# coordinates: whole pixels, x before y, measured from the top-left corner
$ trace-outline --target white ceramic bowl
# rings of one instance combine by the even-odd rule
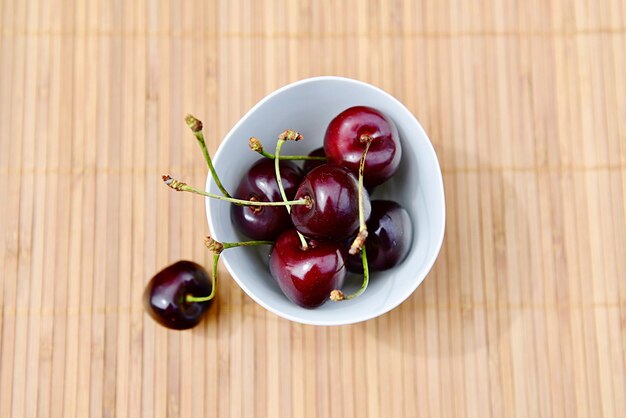
[[[288,301],[268,271],[269,248],[236,248],[225,251],[221,258],[233,278],[250,297],[266,309],[284,318],[305,324],[324,325],[342,325],[368,320],[390,311],[409,297],[424,279],[435,261],[443,241],[445,226],[445,206],[442,176],[436,154],[423,128],[405,106],[389,94],[371,85],[351,79],[336,77],[316,77],[293,83],[277,90],[260,101],[235,125],[222,142],[214,157],[214,164],[222,182],[229,191],[233,192],[246,171],[260,156],[248,148],[247,142],[250,136],[258,137],[269,152],[273,152],[278,134],[287,128],[302,132],[305,140],[285,143],[281,153],[285,155],[306,154],[313,149],[322,146],[325,130],[332,118],[345,109],[357,105],[371,106],[391,117],[398,127],[402,143],[402,160],[398,173],[386,183],[378,187],[371,198],[385,198],[397,201],[409,211],[413,222],[414,241],[409,254],[403,263],[388,271],[371,273],[369,286],[365,293],[353,300],[334,303],[329,301],[315,309],[306,309]],[[207,217],[212,237],[225,243],[247,239],[237,232],[230,219],[230,203],[206,198]],[[361,285],[361,276],[349,275],[343,292],[350,293]],[[206,187],[209,192],[220,193],[209,174]]]

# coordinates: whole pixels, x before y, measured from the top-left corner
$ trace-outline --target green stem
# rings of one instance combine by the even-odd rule
[[[288,201],[282,182],[280,171],[279,161],[280,157],[280,151],[285,141],[284,139],[278,139],[276,147],[276,153],[279,157],[278,159],[274,158],[275,164],[275,173],[276,179],[279,189],[281,196],[284,202]],[[291,208],[289,204],[287,204],[286,207],[287,212],[289,213],[291,212]]]
[[[185,118],[186,124],[190,127],[200,146],[204,156],[206,162],[210,171],[214,181],[224,196],[231,197],[231,196],[222,184],[213,165],[211,157],[208,151],[202,130],[203,126],[201,121],[191,115],[187,115]]]
[[[358,201],[359,227],[359,232],[356,237],[349,250],[349,254],[354,255],[363,247],[367,238],[368,234],[365,218],[364,199],[364,186],[363,181],[366,156],[372,141],[371,137],[367,136],[362,137],[362,142],[365,142],[365,147],[360,160],[358,183]]]
[[[275,160],[276,156],[273,154],[266,152],[260,140],[254,136],[249,139],[249,145],[250,149],[254,151],[267,158]],[[328,158],[321,156],[279,156],[279,160],[300,160],[321,161],[326,162]],[[299,140],[302,136],[292,131],[296,134],[289,136],[289,131],[285,131],[281,136],[282,138],[289,139]]]
[[[212,289],[210,295],[202,297],[198,297],[191,295],[186,295],[186,302],[204,302],[210,300],[215,296],[218,270],[218,261],[223,250],[236,247],[245,246],[274,245],[274,241],[247,241],[241,242],[223,243],[216,241],[210,237],[206,237],[205,241],[205,245],[214,252],[213,256],[212,275]]]
[[[279,190],[284,202],[287,203],[288,201],[282,182],[279,165],[280,161],[280,152],[283,145],[286,140],[280,137],[277,142],[275,154],[276,158],[274,159],[275,163],[275,171],[276,179],[279,189]],[[304,236],[298,231],[296,231],[300,240],[302,248],[304,251],[308,250],[308,244]],[[289,203],[286,207],[288,213],[291,213],[291,208]]]
[[[196,302],[205,302],[210,300],[214,298],[216,291],[218,264],[219,258],[221,253],[214,253],[213,257],[212,274],[212,288],[211,292],[208,296],[200,297],[194,296],[190,294],[186,295],[185,301],[189,303]]]
[[[215,253],[221,253],[226,249],[244,246],[253,246],[268,245],[272,245],[275,243],[272,241],[262,241],[258,240],[237,242],[229,242],[223,243],[218,241],[214,239],[210,236],[205,236],[205,246],[211,251]]]
[[[232,242],[224,242],[222,243],[224,251],[226,249],[244,246],[255,246],[268,245],[272,245],[275,243],[272,241],[267,241],[258,240],[254,241]]]
[[[364,274],[361,288],[351,295],[345,296],[342,291],[337,289],[332,291],[330,295],[330,299],[335,302],[343,300],[348,300],[353,299],[361,295],[367,289],[369,282],[369,271],[365,243],[368,235],[367,226],[365,221],[364,198],[364,188],[363,181],[366,156],[373,138],[368,135],[361,135],[360,142],[365,143],[365,147],[361,157],[359,168],[359,175],[358,184],[359,182],[358,197],[359,221],[360,227],[357,235],[349,250],[349,254],[356,255],[360,250],[361,254]]]
[[[294,156],[291,155],[287,156],[280,156],[279,158],[281,161],[286,160],[294,160],[315,161],[322,161],[326,162],[328,158],[320,156]],[[257,150],[256,152],[265,157],[273,160],[277,159],[275,155],[267,152],[264,150]]]
[[[361,250],[361,254],[363,267],[363,281],[361,287],[357,291],[352,294],[345,296],[341,290],[334,290],[330,293],[330,297],[331,301],[336,302],[353,299],[359,296],[367,289],[369,282],[369,273],[368,262],[366,253],[366,249],[364,246]]]
[[[352,294],[345,297],[346,301],[347,300],[353,299],[359,296],[365,291],[368,286],[369,282],[369,273],[368,262],[366,253],[366,249],[364,246],[361,251],[362,263],[364,272],[362,285],[359,290]]]
[[[367,153],[371,144],[371,141],[366,142],[364,151],[361,158],[359,169],[359,176],[358,180],[359,188],[358,200],[359,210],[359,215],[360,231],[366,230],[366,225],[364,211],[364,193],[363,191],[364,187],[363,183],[364,171],[365,162]]]
[[[277,206],[300,205],[306,205],[310,204],[310,200],[306,198],[292,201],[280,202],[253,201],[238,199],[230,197],[222,196],[200,190],[177,180],[169,176],[161,176],[166,185],[175,190],[189,192],[204,196],[221,200],[240,205],[251,206]]]

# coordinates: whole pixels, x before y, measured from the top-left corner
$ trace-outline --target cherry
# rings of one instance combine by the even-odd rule
[[[201,266],[193,262],[183,260],[166,267],[151,278],[144,291],[143,300],[144,307],[148,314],[156,321],[167,328],[181,330],[192,328],[199,323],[204,312],[211,306],[213,299],[201,301],[188,301],[188,297],[205,298],[213,294],[213,285],[206,270]]]
[[[251,206],[231,205],[231,219],[241,233],[255,240],[272,240],[292,226],[289,214],[284,206]],[[271,159],[263,158],[252,165],[242,179],[235,193],[236,198],[253,201],[280,202],[282,198],[276,181],[274,163]],[[286,195],[290,200],[295,194],[302,177],[301,170],[293,163],[288,161],[280,161],[280,168],[281,176]]]
[[[355,177],[345,168],[329,164],[325,164],[314,169],[306,174],[296,193],[296,200],[311,198],[311,205],[297,205],[291,207],[291,220],[298,231],[307,236],[319,239],[342,240],[354,233],[359,227],[358,200],[359,185]],[[363,198],[364,219],[368,220],[371,208],[369,196],[364,189]]]
[[[363,106],[356,106],[343,111],[331,121],[326,131],[324,141],[324,149],[329,163],[346,167],[357,176],[359,168],[359,162],[365,146],[364,138],[371,138],[371,146],[365,163],[364,178],[364,184],[368,188],[381,184],[390,178],[398,169],[401,157],[401,146],[398,131],[393,121],[375,109]]]
[[[270,271],[285,295],[293,302],[305,308],[313,308],[322,304],[328,299],[331,291],[342,287],[346,274],[345,263],[340,246],[334,243],[312,240],[308,240],[307,250],[301,247],[297,231],[291,228],[279,236],[270,254]]]
[[[313,169],[326,163],[322,160],[305,160],[303,167],[303,171],[305,174],[309,172]],[[310,157],[326,157],[323,146],[312,151],[307,155]]]
[[[368,235],[365,245],[367,252],[369,270],[374,271],[381,271],[394,267],[405,259],[410,249],[413,235],[412,223],[408,212],[396,202],[385,200],[372,200],[371,205],[372,210],[370,218],[367,222]],[[347,265],[350,272],[363,273],[362,259],[358,254],[347,256]],[[346,247],[350,245],[352,238],[347,243]]]

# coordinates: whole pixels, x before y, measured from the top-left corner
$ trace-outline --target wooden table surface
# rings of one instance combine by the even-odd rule
[[[625,417],[626,409],[626,6],[622,0],[429,1],[98,1],[0,0],[0,173],[3,186],[0,223],[0,417],[418,417]],[[442,164],[447,200],[447,234],[435,268],[410,299],[389,314],[359,325],[329,328],[297,325],[263,310],[238,288],[223,269],[218,299],[206,321],[190,332],[171,332],[157,325],[142,312],[141,294],[148,277],[167,264],[184,257],[209,265],[211,257],[201,242],[207,231],[202,198],[170,192],[158,177],[169,171],[194,184],[203,184],[207,170],[196,143],[182,120],[188,111],[204,119],[211,153],[240,117],[264,95],[292,81],[316,75],[343,75],[375,84],[399,98],[417,116],[432,139]]]

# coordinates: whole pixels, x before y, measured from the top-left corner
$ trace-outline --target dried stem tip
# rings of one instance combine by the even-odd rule
[[[359,141],[362,143],[365,143],[373,141],[373,137],[368,134],[363,134],[359,137]]]
[[[344,295],[342,291],[340,290],[332,290],[330,294],[330,300],[334,302],[336,302],[344,300]]]
[[[349,250],[349,254],[354,255],[358,253],[363,247],[368,236],[368,232],[365,228],[365,230],[360,230],[356,237]]]
[[[184,186],[188,185],[187,184],[183,182],[181,182],[175,179],[168,175],[163,175],[162,178],[165,184],[169,187],[177,191],[182,191]]]
[[[289,141],[298,141],[303,139],[303,136],[299,133],[293,130],[286,130],[280,134],[278,138],[280,140]]]
[[[224,245],[216,240],[209,236],[206,236],[204,242],[206,247],[211,251],[217,254],[220,254],[224,249]]]
[[[189,128],[194,132],[198,132],[202,130],[203,126],[202,122],[189,113],[185,118],[185,121]]]
[[[255,137],[251,137],[249,140],[249,145],[250,149],[256,152],[263,152],[263,147],[260,140],[259,139]]]

